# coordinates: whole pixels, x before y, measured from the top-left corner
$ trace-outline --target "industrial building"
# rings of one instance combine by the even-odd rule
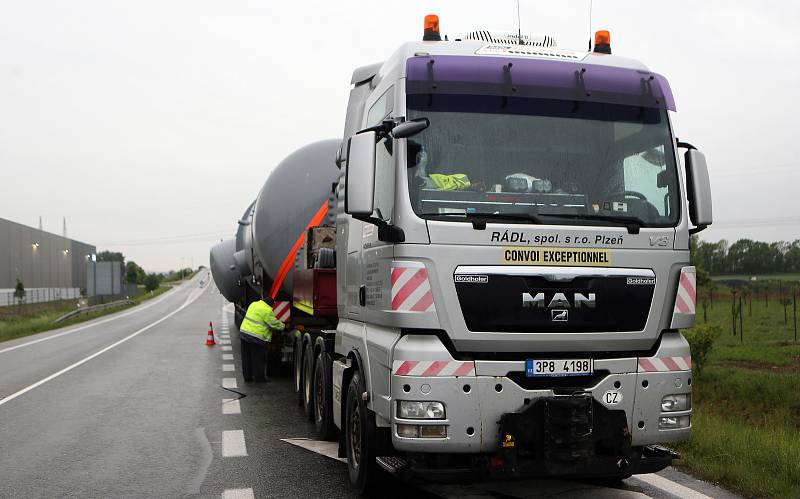
[[[0,307],[7,301],[6,295],[14,290],[17,278],[23,283],[26,289],[29,301],[49,301],[50,299],[71,298],[87,287],[87,263],[95,258],[96,252],[95,246],[74,240],[38,229],[0,218]]]

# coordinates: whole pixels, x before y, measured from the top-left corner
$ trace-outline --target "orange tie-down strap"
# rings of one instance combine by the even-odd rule
[[[306,235],[309,228],[318,226],[327,214],[328,206],[328,200],[325,200],[322,205],[298,237],[282,263],[270,289],[270,296],[274,299],[285,278],[292,266],[297,252],[305,241]]]

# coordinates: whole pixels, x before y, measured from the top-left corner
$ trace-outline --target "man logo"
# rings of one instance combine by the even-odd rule
[[[558,322],[568,322],[568,310],[551,310],[551,321]]]

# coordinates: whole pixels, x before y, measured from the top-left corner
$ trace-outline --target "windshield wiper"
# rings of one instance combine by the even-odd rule
[[[485,230],[487,221],[508,221],[518,223],[525,223],[542,224],[541,219],[535,215],[526,213],[495,213],[472,212],[468,213],[423,213],[422,216],[433,216],[454,217],[465,218],[471,221],[475,230]]]
[[[593,220],[611,222],[623,226],[625,226],[629,234],[638,234],[641,228],[647,225],[641,218],[630,216],[598,215],[566,214],[547,214],[542,214],[540,216],[558,218],[563,218],[575,220]]]

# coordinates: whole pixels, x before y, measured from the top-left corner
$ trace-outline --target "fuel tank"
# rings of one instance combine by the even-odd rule
[[[259,194],[252,213],[252,245],[256,265],[263,268],[265,276],[264,283],[274,298],[281,292],[290,298],[292,291],[292,270],[308,227],[322,225],[333,225],[335,218],[334,210],[330,209],[333,186],[338,180],[340,172],[335,163],[336,155],[340,142],[337,138],[309,144],[294,152],[278,164],[268,177]]]

